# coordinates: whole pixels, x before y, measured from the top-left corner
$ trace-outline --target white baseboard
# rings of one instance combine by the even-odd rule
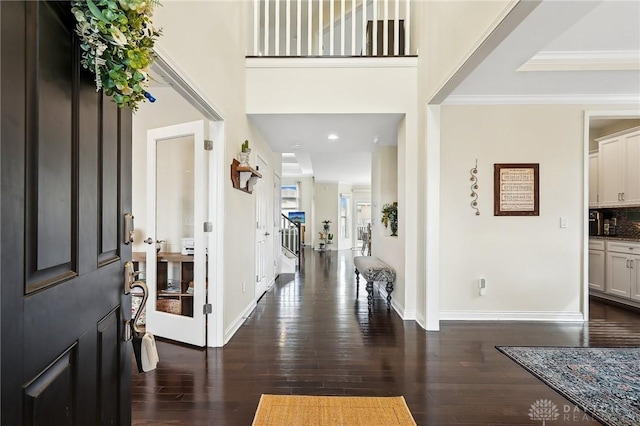
[[[421,327],[426,330],[426,318],[421,314],[417,312],[416,311],[416,315],[415,320],[417,324]]]
[[[493,311],[489,312],[471,311],[440,311],[440,320],[484,321],[538,321],[561,322],[585,322],[582,313],[576,312],[530,311],[531,312],[521,311]]]
[[[255,299],[247,306],[243,312],[235,318],[230,325],[225,331],[224,336],[224,344],[228,343],[228,342],[238,330],[253,311],[257,306]]]
[[[407,311],[404,306],[399,303],[397,299],[394,298],[392,292],[391,306],[398,314],[402,320],[415,320],[416,312],[412,311]],[[386,304],[387,291],[386,293],[386,283],[382,282],[375,282],[374,285],[375,288],[385,300]],[[365,283],[365,289],[366,287],[366,281]]]

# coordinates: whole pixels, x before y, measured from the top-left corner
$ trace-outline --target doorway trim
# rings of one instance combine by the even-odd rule
[[[207,220],[213,224],[213,230],[209,239],[208,276],[207,302],[212,304],[213,309],[207,321],[206,339],[208,347],[222,347],[224,343],[224,260],[221,256],[224,252],[224,230],[225,212],[224,183],[226,135],[224,117],[214,103],[209,100],[202,89],[193,82],[188,76],[166,52],[157,43],[154,49],[156,58],[151,68],[170,84],[172,88],[197,110],[209,121],[209,131],[205,138],[213,141],[213,149],[209,157],[209,163],[211,179],[208,183],[209,201]]]
[[[635,110],[631,109],[617,110],[614,109],[610,110],[584,110],[583,137],[583,204],[582,208],[583,214],[582,264],[582,305],[583,321],[589,321],[589,278],[588,274],[589,262],[589,234],[588,225],[589,203],[589,161],[590,121],[593,119],[603,118],[616,119],[636,119],[640,118],[640,109]]]

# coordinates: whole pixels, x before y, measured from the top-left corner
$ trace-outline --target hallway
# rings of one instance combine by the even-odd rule
[[[365,285],[356,299],[352,251],[316,252],[306,248],[304,273],[292,280],[280,280],[260,301],[256,310],[224,348],[195,349],[165,342],[157,342],[161,360],[157,371],[133,375],[133,425],[250,425],[261,394],[344,395],[369,396],[404,396],[418,425],[514,425],[537,424],[527,416],[530,405],[539,399],[550,399],[559,406],[574,406],[496,350],[495,345],[584,346],[613,346],[640,345],[640,315],[595,302],[591,303],[591,320],[589,324],[562,323],[486,322],[443,322],[441,332],[426,332],[412,321],[403,322],[394,311],[388,312],[384,300],[376,294],[374,312],[368,315]],[[575,416],[569,422],[553,424],[599,424]]]

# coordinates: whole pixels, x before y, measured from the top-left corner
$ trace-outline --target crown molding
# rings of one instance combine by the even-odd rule
[[[616,51],[541,51],[520,67],[517,71],[617,71],[640,70],[640,51],[634,50],[620,50]]]
[[[511,105],[566,104],[602,105],[615,104],[626,104],[635,105],[640,103],[640,94],[621,94],[617,95],[609,94],[581,94],[577,95],[557,94],[551,95],[453,95],[446,98],[441,105]]]

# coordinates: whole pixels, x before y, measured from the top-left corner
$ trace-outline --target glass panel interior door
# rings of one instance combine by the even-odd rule
[[[146,275],[149,298],[147,302],[147,331],[158,336],[198,346],[206,345],[206,324],[204,311],[207,282],[206,260],[207,241],[203,227],[206,217],[208,203],[207,196],[207,165],[208,155],[204,148],[205,121],[197,121],[147,130],[147,223],[149,235],[147,239]]]

